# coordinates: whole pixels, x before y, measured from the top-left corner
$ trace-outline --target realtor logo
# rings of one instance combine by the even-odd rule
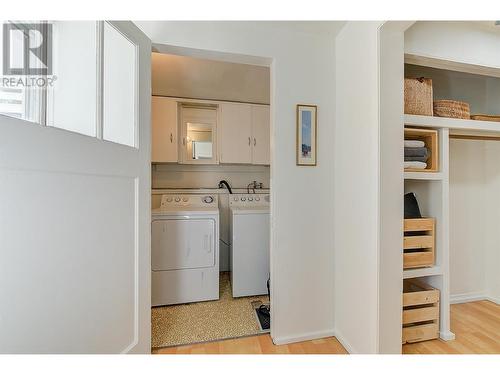
[[[3,23],[3,75],[52,75],[52,24],[46,23]]]

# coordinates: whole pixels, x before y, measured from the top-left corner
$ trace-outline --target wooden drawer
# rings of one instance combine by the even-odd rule
[[[435,320],[439,319],[439,307],[436,305],[426,307],[419,307],[403,310],[403,324],[417,323],[418,322]]]
[[[404,249],[413,249],[432,248],[434,245],[434,236],[430,235],[421,235],[423,236],[417,235],[411,236],[405,236],[404,239]]]
[[[403,325],[402,344],[434,339],[439,337],[439,290],[436,289],[416,279],[404,280],[403,289],[403,302],[402,321]]]
[[[431,323],[427,324],[417,325],[407,327],[403,327],[403,344],[423,341],[435,339],[439,338],[439,327],[437,323]]]
[[[433,231],[434,229],[435,223],[435,219],[431,218],[418,218],[414,219],[408,219],[404,220],[404,232],[427,231]]]
[[[435,265],[435,219],[431,218],[420,218],[418,219],[404,219],[404,226],[403,253],[403,268],[405,269],[423,267],[429,267]]]
[[[403,263],[405,269],[413,268],[426,267],[432,266],[435,262],[434,257],[434,253],[430,251],[421,251],[423,252],[405,253],[403,255]]]

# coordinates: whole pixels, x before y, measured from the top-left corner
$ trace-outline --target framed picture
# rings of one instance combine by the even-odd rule
[[[296,155],[297,165],[302,166],[315,166],[317,162],[317,105],[309,105],[297,104],[297,144]]]

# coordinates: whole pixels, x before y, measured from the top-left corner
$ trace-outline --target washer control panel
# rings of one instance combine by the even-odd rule
[[[229,202],[230,206],[247,207],[251,206],[253,207],[260,206],[258,207],[265,206],[269,206],[270,202],[270,194],[229,194]]]
[[[163,194],[161,200],[161,208],[178,207],[218,207],[217,195],[209,194]]]

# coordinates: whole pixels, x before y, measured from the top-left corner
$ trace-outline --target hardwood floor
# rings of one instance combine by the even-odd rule
[[[403,354],[490,354],[495,353],[500,354],[500,305],[487,301],[478,301],[469,303],[451,305],[451,330],[456,334],[456,339],[452,341],[432,340],[425,342],[403,345]],[[285,345],[273,345],[269,334],[256,336],[167,348],[153,350],[153,354],[343,354],[347,353],[337,339],[333,337]]]
[[[419,343],[403,345],[403,353],[408,354],[500,354],[500,305],[487,301],[479,301],[467,303],[451,305],[451,330],[456,336],[455,340],[450,341],[432,340]]]
[[[274,345],[269,334],[262,335],[197,344],[159,349],[153,350],[153,354],[347,354],[347,352],[335,337],[314,340],[285,345]]]

